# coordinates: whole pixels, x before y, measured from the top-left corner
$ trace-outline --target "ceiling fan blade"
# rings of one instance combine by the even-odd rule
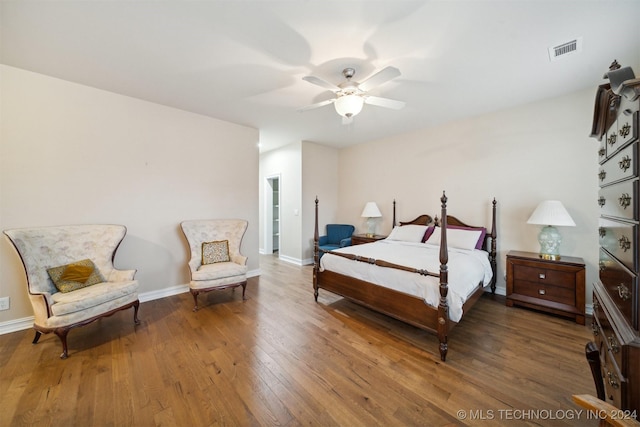
[[[300,108],[296,111],[301,112],[302,112],[328,105],[335,102],[336,98],[335,98],[323,101]]]
[[[340,89],[338,86],[324,80],[318,77],[314,76],[307,76],[303,77],[303,81],[304,80],[311,83],[325,88],[331,90],[335,92],[339,91]]]
[[[378,97],[374,96],[366,96],[363,101],[367,104],[379,106],[398,110],[404,108],[406,102],[391,99]]]
[[[392,79],[401,75],[400,70],[392,66],[388,66],[378,72],[374,74],[364,81],[358,84],[359,89],[366,92]]]

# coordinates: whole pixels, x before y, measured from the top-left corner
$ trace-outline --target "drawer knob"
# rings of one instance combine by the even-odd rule
[[[544,279],[546,278],[546,274],[544,273],[539,273],[539,279]]]
[[[546,294],[546,290],[544,289],[539,289],[538,292],[540,295],[544,295]]]
[[[606,228],[604,227],[599,227],[599,236],[600,238],[604,238],[606,236],[607,232]]]
[[[626,172],[631,166],[631,158],[627,155],[628,156],[624,156],[619,162],[619,168],[624,172]]]
[[[606,153],[606,152],[605,148],[600,148],[598,152],[598,153],[600,157],[604,157]]]
[[[628,251],[631,247],[631,243],[629,239],[625,236],[621,236],[618,242],[619,242],[619,246],[622,251],[624,252]]]
[[[619,205],[624,209],[626,209],[631,203],[631,196],[627,193],[623,193],[619,199]]]
[[[591,325],[592,329],[592,332],[594,336],[598,336],[599,334],[599,327],[595,320],[594,320]]]
[[[630,123],[625,123],[619,131],[619,135],[623,138],[625,138],[629,135],[631,128],[632,127],[628,124]]]
[[[605,170],[601,170],[598,175],[598,176],[600,180],[600,181],[604,181],[606,177],[606,172]]]
[[[616,375],[609,371],[607,371],[607,377],[609,385],[615,389],[618,389],[619,387],[618,379]]]
[[[620,283],[617,287],[618,294],[620,298],[624,301],[628,300],[631,296],[631,292],[630,292],[629,288],[622,283]]]
[[[609,346],[612,352],[615,353],[619,353],[620,349],[620,348],[615,337],[613,336],[609,336],[608,338]]]
[[[616,143],[617,137],[618,136],[614,133],[612,134],[611,134],[607,140],[608,144],[612,146]]]
[[[598,199],[598,204],[600,207],[604,207],[606,202],[606,199],[602,196],[601,195]]]

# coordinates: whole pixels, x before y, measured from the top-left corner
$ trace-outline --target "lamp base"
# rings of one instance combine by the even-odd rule
[[[552,260],[556,260],[560,259],[559,248],[562,239],[560,234],[556,228],[552,226],[544,226],[540,232],[538,239],[541,247],[540,252],[540,258],[545,259]]]
[[[375,235],[376,227],[376,222],[375,218],[371,217],[370,217],[368,218],[367,219],[367,223],[368,229],[367,234],[366,232],[367,237],[372,237]]]

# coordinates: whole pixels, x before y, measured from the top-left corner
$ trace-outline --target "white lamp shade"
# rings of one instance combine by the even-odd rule
[[[375,202],[367,202],[361,216],[369,218],[380,217],[382,216],[380,211]]]
[[[336,99],[334,103],[335,109],[338,114],[344,117],[350,118],[357,115],[363,108],[364,100],[361,96],[353,95],[345,95]]]
[[[532,224],[558,226],[575,226],[575,223],[561,202],[553,200],[548,200],[540,203],[531,215],[527,222],[527,223]]]

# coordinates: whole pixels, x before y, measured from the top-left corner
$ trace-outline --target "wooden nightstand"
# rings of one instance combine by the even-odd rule
[[[579,324],[585,325],[585,265],[582,258],[562,256],[560,260],[552,260],[540,259],[539,254],[526,252],[512,251],[506,255],[506,266],[507,306],[515,305],[539,310],[572,318]]]
[[[375,242],[375,241],[384,239],[388,236],[382,235],[377,235],[369,236],[366,234],[355,234],[353,235],[352,236],[352,245],[364,244],[365,243]]]

